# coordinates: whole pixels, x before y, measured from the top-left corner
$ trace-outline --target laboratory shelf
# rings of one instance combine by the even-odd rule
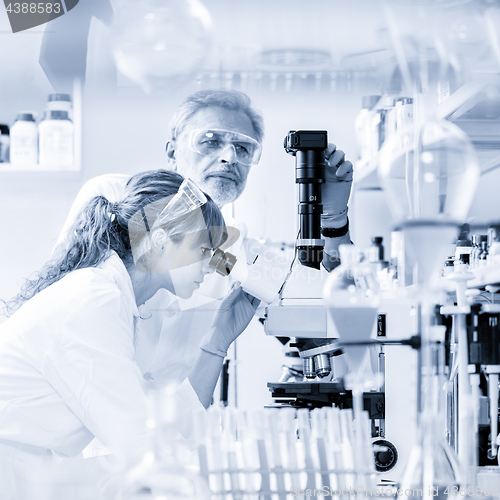
[[[485,99],[485,84],[468,83],[459,88],[440,103],[436,108],[437,118],[448,120],[462,126],[465,132],[469,134],[474,145],[478,149],[498,151],[498,120],[475,120],[472,124],[472,130],[470,130],[470,120],[456,121],[476,105]],[[385,146],[384,142],[379,152],[367,160],[354,162],[354,182],[357,188],[363,190],[381,190],[377,172],[379,165],[381,152]],[[498,163],[498,155],[492,160],[488,158],[489,162],[497,162],[492,165],[487,164],[483,166],[484,173],[490,169],[496,168]],[[483,131],[481,138],[475,135],[478,128]]]
[[[41,172],[77,172],[81,169],[79,164],[65,165],[41,165],[37,164],[23,165],[13,165],[9,163],[0,163],[0,172],[9,172],[13,173],[24,172],[36,173]]]
[[[55,179],[62,180],[75,180],[81,178],[82,152],[82,104],[83,92],[81,80],[75,79],[73,83],[72,102],[73,107],[72,120],[74,128],[73,163],[68,165],[42,165],[38,164],[18,165],[13,165],[10,163],[0,163],[0,184],[9,181],[24,180],[29,176],[42,180],[43,176],[47,176],[47,180]]]
[[[70,165],[41,165],[37,164],[27,165],[13,165],[9,163],[0,163],[0,187],[7,189],[16,189],[17,184],[21,183],[22,186],[27,187],[31,185],[35,187],[41,183],[52,183],[60,181],[64,182],[71,181],[80,181],[82,177],[82,171],[80,167],[80,161]]]

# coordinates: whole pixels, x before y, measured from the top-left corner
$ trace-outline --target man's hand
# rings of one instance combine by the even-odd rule
[[[324,155],[327,161],[327,165],[325,171],[325,182],[322,186],[322,196],[323,210],[322,223],[324,227],[339,228],[345,226],[347,222],[347,205],[350,194],[353,176],[353,163],[345,160],[345,153],[337,149],[335,144],[329,143]]]

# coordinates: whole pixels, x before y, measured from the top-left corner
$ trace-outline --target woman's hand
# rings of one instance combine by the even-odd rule
[[[234,340],[245,330],[253,316],[261,301],[245,292],[238,286],[231,291],[222,301],[216,312],[209,331],[202,340],[200,346],[205,351],[223,357],[227,356],[227,350]]]

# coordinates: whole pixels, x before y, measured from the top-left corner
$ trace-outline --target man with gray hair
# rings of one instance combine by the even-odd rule
[[[190,95],[177,110],[170,123],[170,137],[166,145],[167,167],[191,179],[221,207],[235,201],[243,192],[251,166],[259,162],[264,133],[263,118],[252,106],[248,96],[238,91],[222,90],[203,90]],[[137,323],[136,358],[146,380],[183,380],[194,363],[201,340],[207,331],[220,299],[228,293],[228,280],[216,275],[210,275],[190,300],[179,299],[165,290],[161,290],[141,308],[141,317]],[[330,166],[326,170],[326,182],[323,186],[323,207],[322,226],[330,229],[330,237],[326,237],[324,265],[328,270],[338,264],[338,245],[350,242],[347,214],[347,207],[352,181],[352,163],[345,160],[343,152],[330,145],[326,154]],[[117,174],[108,174],[91,179],[82,188],[73,205],[60,238],[61,243],[76,214],[93,196],[102,195],[114,202],[119,199],[130,176]],[[238,229],[242,235],[229,250],[239,258],[251,262],[259,249],[258,242],[247,238],[244,224],[226,218],[227,225]]]
[[[170,139],[166,146],[168,167],[195,181],[202,190],[208,193],[220,207],[233,202],[242,194],[251,165],[259,162],[261,146],[264,136],[264,126],[262,116],[252,108],[249,97],[240,92],[221,90],[205,90],[190,95],[182,104],[170,122]]]

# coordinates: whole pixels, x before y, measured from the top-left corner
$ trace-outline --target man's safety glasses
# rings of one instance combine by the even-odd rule
[[[242,164],[247,165],[254,165],[258,163],[260,159],[262,148],[258,141],[246,135],[239,133],[226,130],[216,129],[200,129],[192,131],[189,140],[189,147],[194,151],[205,156],[220,156],[230,148],[234,150],[237,161]]]

